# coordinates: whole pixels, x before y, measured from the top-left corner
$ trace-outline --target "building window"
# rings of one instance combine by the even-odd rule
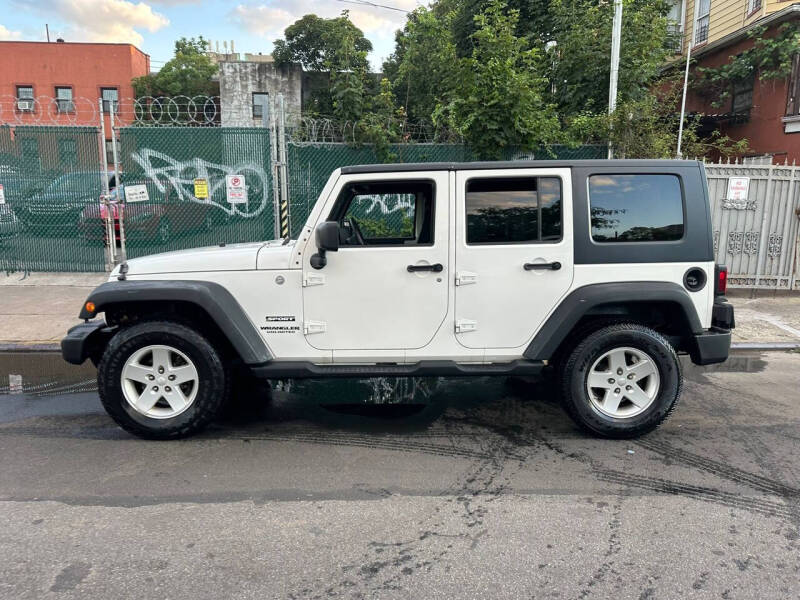
[[[520,177],[516,178],[501,178],[469,179],[466,191],[466,213],[467,229],[466,236],[468,244],[494,244],[556,242],[561,239],[561,180],[553,177]]]
[[[38,168],[39,164],[39,144],[37,138],[22,138],[20,141],[21,154],[27,169],[34,163]]]
[[[56,87],[55,91],[57,107],[59,113],[69,113],[74,112],[75,109],[73,99],[73,91],[71,87]]]
[[[657,242],[681,240],[684,232],[684,221],[683,198],[680,182],[678,176],[657,174],[621,175],[592,175],[589,179],[591,233],[593,241],[602,243],[615,242]]]
[[[17,100],[16,105],[18,111],[32,112],[34,109],[34,91],[32,86],[16,86]]]
[[[760,10],[762,6],[762,0],[747,0],[747,16],[749,17],[754,13]]]
[[[106,161],[109,168],[113,168],[114,164],[114,156],[112,140],[106,138],[105,143]],[[118,139],[116,142],[117,156],[119,161],[121,155],[121,147],[120,142]]]
[[[267,109],[269,96],[267,93],[252,93],[252,115],[254,119],[263,119],[267,113]]]
[[[696,4],[697,11],[696,18],[695,37],[694,44],[700,44],[705,42],[708,40],[709,30],[709,17],[711,0],[699,0]]]
[[[101,93],[103,104],[103,112],[109,115],[113,106],[114,114],[119,114],[119,101],[117,88],[101,88]]]
[[[73,166],[77,164],[77,144],[75,139],[69,138],[62,138],[58,140],[58,145],[59,161],[62,166]]]
[[[674,54],[682,54],[683,28],[683,24],[681,18],[683,7],[683,0],[671,1],[670,10],[667,16],[668,23],[667,26],[667,49]]]
[[[795,116],[800,115],[800,52],[793,57],[792,64],[792,69],[789,84],[787,103],[786,116]]]
[[[735,114],[743,113],[752,108],[754,82],[755,78],[752,75],[742,80],[733,83],[731,112]]]

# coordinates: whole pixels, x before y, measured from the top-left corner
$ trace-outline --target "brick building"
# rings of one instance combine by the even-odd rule
[[[131,79],[150,73],[150,57],[131,44],[54,42],[0,41],[0,125],[13,125],[23,133],[25,126],[49,125],[100,126],[98,98],[103,98],[103,115],[105,119],[107,154],[110,154],[110,111],[115,109],[115,120],[124,122],[133,116],[131,100],[134,96]],[[68,143],[64,143],[64,149],[72,146]],[[29,143],[31,153],[34,144]]]
[[[752,77],[731,86],[728,97],[720,104],[714,92],[690,83],[687,96],[686,113],[703,113],[702,128],[707,132],[717,129],[734,139],[747,139],[750,146],[749,156],[777,163],[800,161],[800,56],[795,54],[792,73],[784,79],[762,79],[759,72],[753,73]],[[781,26],[787,25],[795,30],[800,28],[800,2],[770,0],[677,0],[672,14],[679,15],[677,25],[682,37],[678,52],[683,57],[674,63],[675,67],[683,68],[686,50],[692,41],[693,70],[696,66],[717,68],[755,44],[751,33],[764,27],[762,38],[774,37]]]

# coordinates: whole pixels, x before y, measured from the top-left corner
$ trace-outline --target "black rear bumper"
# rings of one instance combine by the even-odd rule
[[[690,353],[693,363],[700,365],[706,365],[724,362],[728,358],[731,344],[731,334],[730,330],[715,328],[713,327],[709,330],[705,331],[701,334],[694,335],[694,348]]]
[[[66,336],[61,342],[61,350],[63,359],[72,364],[80,365],[88,358],[92,357],[92,352],[97,349],[102,347],[102,343],[112,334],[112,330],[101,320],[94,320],[71,327]]]
[[[729,356],[732,335],[731,331],[735,326],[734,308],[723,295],[715,299],[712,315],[712,328],[694,336],[693,348],[690,353],[693,363],[700,365],[706,365],[724,362]]]

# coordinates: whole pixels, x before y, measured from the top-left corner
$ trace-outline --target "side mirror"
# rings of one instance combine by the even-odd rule
[[[316,228],[315,236],[318,252],[310,257],[310,262],[311,266],[316,269],[321,269],[327,264],[326,251],[336,252],[339,248],[339,226],[338,222],[332,221],[325,221]]]
[[[325,221],[316,228],[316,244],[319,250],[336,252],[339,248],[339,226],[338,222],[332,221]]]

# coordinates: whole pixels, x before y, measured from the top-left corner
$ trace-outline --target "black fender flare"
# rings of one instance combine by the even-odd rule
[[[524,357],[531,360],[549,360],[582,317],[594,308],[606,304],[667,302],[678,306],[686,318],[692,331],[686,333],[693,335],[702,333],[703,329],[689,293],[680,285],[669,282],[658,282],[638,281],[592,284],[578,288],[565,297],[539,330],[524,352]]]
[[[246,364],[262,364],[271,360],[272,356],[258,331],[234,296],[223,286],[214,282],[191,280],[124,280],[104,283],[94,289],[86,301],[95,304],[93,312],[88,310],[85,303],[81,310],[79,317],[85,320],[91,319],[107,307],[115,304],[151,301],[162,302],[178,301],[192,303],[203,309],[217,325]]]

